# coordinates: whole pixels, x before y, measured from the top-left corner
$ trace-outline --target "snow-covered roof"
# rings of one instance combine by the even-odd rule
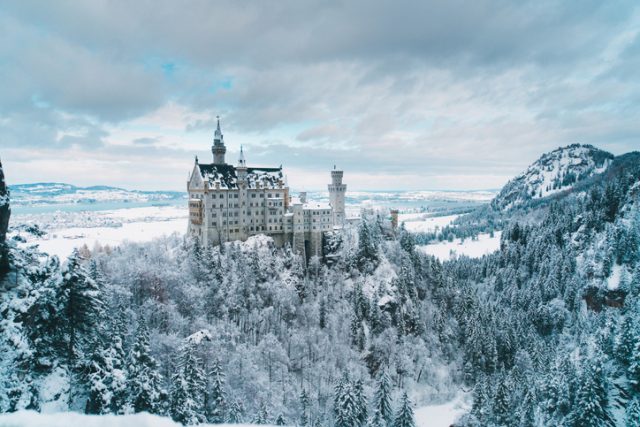
[[[236,167],[228,164],[199,164],[200,172],[204,180],[209,182],[209,185],[213,187],[217,182],[220,183],[220,188],[225,189],[237,189],[237,178]],[[247,182],[248,188],[260,188],[273,189],[280,188],[279,184],[283,179],[282,167],[272,168],[250,167],[247,170]]]
[[[308,202],[304,204],[303,205],[303,209],[306,210],[329,209],[331,209],[330,205],[326,203],[314,202]]]

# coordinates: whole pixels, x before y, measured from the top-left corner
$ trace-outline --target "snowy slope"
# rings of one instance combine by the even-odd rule
[[[559,192],[570,189],[576,183],[595,174],[604,172],[611,163],[614,157],[612,154],[588,145],[573,144],[566,147],[559,148],[542,156],[522,173],[507,183],[501,191],[492,202],[493,207],[500,209],[508,209],[522,205],[530,200],[543,198]]]

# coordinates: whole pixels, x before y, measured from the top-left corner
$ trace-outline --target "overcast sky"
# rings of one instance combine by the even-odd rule
[[[9,183],[57,181],[81,185],[105,184],[135,189],[183,189],[195,155],[208,163],[216,115],[221,115],[229,162],[235,162],[242,143],[249,165],[284,166],[292,188],[324,189],[333,164],[345,170],[345,181],[354,189],[497,189],[545,151],[575,142],[588,143],[617,154],[640,148],[640,5],[639,1],[502,1],[498,0],[390,1],[355,0],[197,1],[142,0],[38,1],[17,0],[0,2],[0,152]]]

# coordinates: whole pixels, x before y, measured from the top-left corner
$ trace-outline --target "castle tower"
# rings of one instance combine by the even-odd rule
[[[220,120],[218,115],[217,117],[217,126],[216,130],[214,134],[214,142],[212,147],[213,159],[213,163],[217,165],[225,164],[225,158],[226,148],[224,144],[223,134],[222,134],[220,126]]]
[[[334,164],[334,168],[331,172],[332,183],[328,185],[330,205],[332,209],[332,222],[334,226],[342,226],[345,221],[345,196],[347,185],[342,183],[343,171],[337,170]]]

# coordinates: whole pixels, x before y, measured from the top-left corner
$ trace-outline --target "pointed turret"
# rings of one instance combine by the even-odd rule
[[[217,115],[217,125],[216,129],[214,133],[214,139],[212,148],[213,158],[213,164],[225,164],[225,158],[226,148],[224,144],[224,140],[220,125],[220,119]]]
[[[241,147],[239,158],[238,161],[238,166],[239,168],[242,167],[246,168],[246,162],[244,154],[242,144]]]

